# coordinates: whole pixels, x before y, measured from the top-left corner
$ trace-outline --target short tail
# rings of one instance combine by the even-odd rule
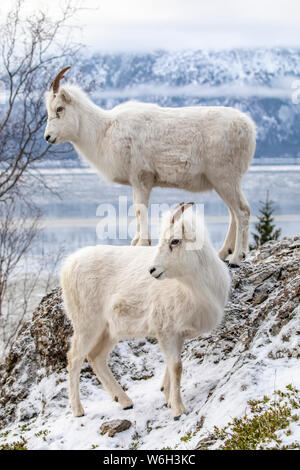
[[[62,289],[62,294],[65,310],[67,315],[70,320],[72,320],[74,314],[80,307],[80,301],[78,287],[77,276],[76,263],[71,254],[65,261],[61,270],[61,274],[60,281]]]

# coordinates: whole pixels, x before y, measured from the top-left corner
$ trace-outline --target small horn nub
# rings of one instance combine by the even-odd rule
[[[171,220],[171,224],[174,224],[176,220],[180,218],[186,209],[187,209],[193,205],[194,205],[194,202],[185,203],[181,202],[183,203],[178,204],[174,209],[173,215]]]
[[[68,66],[60,71],[52,82],[50,86],[50,90],[53,89],[53,94],[55,94],[58,92],[60,84],[60,80],[63,78],[66,71],[72,67]]]

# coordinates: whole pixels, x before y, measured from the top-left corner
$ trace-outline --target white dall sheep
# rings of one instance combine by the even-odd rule
[[[69,256],[62,269],[61,278],[63,298],[66,312],[72,323],[74,332],[68,358],[69,384],[69,399],[74,416],[80,416],[84,414],[79,395],[79,380],[81,367],[85,358],[90,362],[97,376],[113,400],[117,401],[123,409],[132,408],[133,403],[114,378],[107,364],[109,353],[120,340],[148,336],[157,338],[166,362],[166,370],[162,386],[166,400],[176,419],[185,411],[180,394],[181,366],[181,350],[185,339],[195,337],[216,327],[222,318],[230,284],[228,268],[220,259],[212,246],[205,229],[201,230],[203,243],[196,242],[195,218],[190,220],[183,211],[193,203],[182,204],[165,217],[161,229],[160,241],[158,247],[114,246],[99,245],[84,248]]]
[[[68,67],[58,74],[46,95],[46,103],[48,114],[48,120],[45,132],[45,139],[52,144],[70,141],[78,153],[112,182],[133,186],[133,198],[137,221],[137,233],[132,242],[133,245],[146,245],[151,244],[149,236],[147,210],[151,191],[154,186],[179,188],[195,192],[215,189],[228,207],[231,219],[227,235],[219,254],[220,258],[224,260],[231,254],[230,263],[233,267],[238,266],[244,257],[248,247],[248,231],[250,210],[241,188],[241,181],[255,152],[256,138],[255,125],[248,116],[235,109],[228,107],[204,107],[162,108],[154,104],[131,102],[124,103],[110,110],[105,110],[95,105],[81,89],[74,85],[68,83],[60,88],[60,81]]]

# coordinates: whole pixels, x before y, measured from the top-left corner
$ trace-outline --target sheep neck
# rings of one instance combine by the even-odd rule
[[[203,306],[203,302],[209,306],[214,298],[213,304],[219,300],[223,301],[220,297],[219,282],[218,276],[213,278],[206,276],[209,270],[203,269],[200,270],[196,269],[190,273],[186,273],[182,277],[178,278],[178,280],[191,297],[196,305]],[[203,254],[200,256],[203,257]]]
[[[101,152],[102,142],[107,128],[109,124],[108,112],[95,105],[94,103],[88,101],[85,103],[81,103],[78,110],[80,118],[79,131],[77,138],[72,143],[75,149],[81,156],[98,169],[99,169],[99,156],[101,160]]]
[[[182,285],[183,289],[192,297],[193,297],[197,303],[197,301],[199,297],[199,293],[202,297],[203,286],[204,288],[203,283],[204,284],[206,284],[202,276],[197,275],[197,273],[191,273],[193,274],[181,276],[177,278],[178,282]],[[206,285],[205,285],[205,289],[206,289]]]

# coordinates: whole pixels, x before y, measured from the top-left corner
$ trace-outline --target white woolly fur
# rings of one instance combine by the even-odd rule
[[[241,181],[254,154],[256,141],[255,126],[250,117],[235,109],[228,107],[203,107],[163,108],[154,104],[135,102],[124,103],[110,110],[105,110],[95,105],[83,91],[75,85],[66,83],[55,94],[51,91],[46,94],[46,102],[48,113],[48,121],[44,136],[50,143],[71,142],[78,153],[94,167],[111,181],[133,186],[134,203],[137,220],[137,233],[132,242],[133,245],[149,245],[147,208],[152,187],[158,186],[180,188],[195,192],[215,189],[228,207],[231,217],[229,230],[219,255],[224,260],[231,253],[230,261],[231,265],[238,265],[245,256],[248,244],[249,207],[241,189]]]
[[[164,216],[161,231],[158,247],[131,246],[110,246],[100,245],[83,248],[67,258],[62,269],[61,282],[64,302],[67,314],[73,324],[74,334],[68,358],[69,366],[69,398],[74,415],[78,416],[84,413],[79,396],[79,375],[83,360],[87,357],[99,379],[114,400],[118,401],[123,408],[131,407],[133,403],[113,377],[107,365],[107,359],[115,344],[122,339],[149,336],[157,338],[166,362],[166,374],[162,385],[167,402],[176,418],[180,416],[185,410],[180,397],[180,380],[182,367],[180,355],[184,340],[212,330],[222,319],[230,284],[229,272],[224,262],[220,260],[211,243],[205,228],[200,226],[202,243],[198,246],[191,246],[197,237],[195,220],[185,212],[178,214],[176,210]]]

